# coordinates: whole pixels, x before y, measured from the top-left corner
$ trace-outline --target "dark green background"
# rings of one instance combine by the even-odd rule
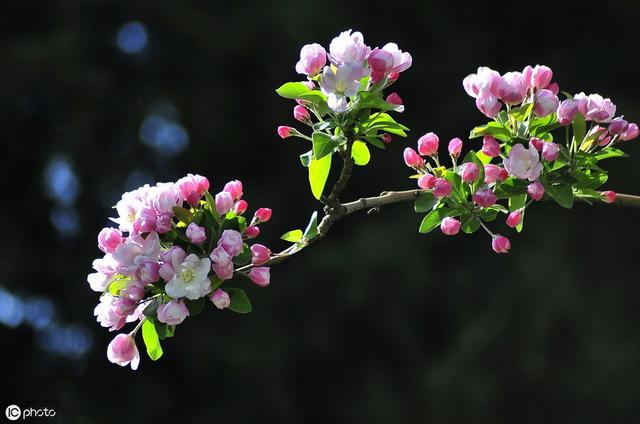
[[[640,418],[640,292],[638,273],[638,211],[601,205],[577,205],[571,212],[548,202],[531,208],[522,235],[494,225],[513,240],[510,255],[495,255],[485,233],[452,237],[416,234],[421,219],[407,203],[383,209],[378,216],[351,216],[339,222],[325,240],[273,270],[270,288],[247,287],[255,312],[247,317],[208,308],[204,314],[181,325],[157,364],[144,357],[137,373],[108,363],[105,352],[112,335],[93,322],[92,310],[98,298],[84,281],[98,252],[94,239],[134,170],[152,181],[172,181],[191,171],[208,176],[216,192],[230,179],[241,178],[251,207],[270,206],[274,217],[263,229],[262,242],[277,250],[286,245],[277,238],[285,231],[305,225],[312,210],[320,208],[311,195],[297,156],[309,149],[302,140],[280,140],[275,133],[277,125],[292,124],[292,103],[276,96],[273,90],[285,81],[300,79],[293,69],[301,46],[312,41],[327,45],[337,33],[350,27],[364,32],[366,43],[378,47],[391,40],[413,55],[414,64],[395,84],[408,109],[399,119],[413,130],[409,140],[395,139],[386,152],[374,151],[370,166],[357,169],[344,200],[388,190],[413,188],[400,153],[426,131],[436,131],[443,140],[465,135],[484,119],[462,88],[462,78],[484,64],[503,72],[541,63],[552,67],[562,90],[597,92],[611,97],[628,120],[640,121],[637,50],[638,2],[612,1],[596,7],[583,3],[522,3],[474,2],[323,2],[87,1],[7,1],[0,16],[0,138],[2,142],[2,182],[0,286],[22,299],[44,295],[54,303],[57,321],[86,329],[94,344],[86,354],[73,358],[41,348],[39,332],[28,325],[0,326],[3,403],[60,409],[63,422],[94,423],[132,422],[241,423],[299,422],[568,423],[638,422]],[[67,158],[78,178],[80,191],[72,207],[78,217],[76,235],[62,236],[48,219],[57,202],[47,195],[44,171],[56,154]],[[172,102],[190,139],[188,149],[174,157],[161,156],[139,141],[139,127],[157,102]],[[624,146],[633,158],[610,161],[610,190],[640,193],[640,148],[637,140]],[[116,34],[121,26],[136,19],[145,25],[150,39],[144,52],[130,56],[117,49]]]

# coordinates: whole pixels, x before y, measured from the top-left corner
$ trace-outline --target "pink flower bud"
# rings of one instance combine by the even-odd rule
[[[449,196],[451,194],[452,188],[449,182],[445,179],[441,178],[437,178],[434,184],[433,191],[433,195],[437,198],[441,198]]]
[[[248,203],[244,200],[237,201],[234,207],[234,211],[236,214],[237,215],[241,215],[246,211],[248,207]]]
[[[215,203],[217,212],[221,215],[228,213],[234,206],[234,201],[232,196],[229,192],[223,191],[215,195]]]
[[[494,183],[499,180],[501,169],[500,167],[494,164],[485,164],[484,167],[484,172],[485,174],[484,181],[486,184],[490,184]]]
[[[502,104],[496,97],[490,94],[484,94],[476,98],[476,107],[486,116],[490,118],[495,118],[501,110]]]
[[[554,82],[555,83],[551,83],[545,88],[550,91],[555,95],[557,96],[559,92],[559,86],[558,84]]]
[[[545,192],[544,186],[540,183],[536,181],[536,182],[532,183],[527,186],[527,192],[532,199],[536,201],[539,201],[543,196]]]
[[[418,186],[419,187],[423,189],[432,189],[435,185],[436,181],[436,177],[428,173],[423,175],[419,178],[417,182]]]
[[[242,197],[243,193],[243,186],[241,181],[237,180],[233,180],[225,184],[223,191],[230,193],[234,201],[238,201]]]
[[[603,201],[606,203],[611,204],[615,202],[617,194],[613,191],[604,191],[600,193],[603,197]]]
[[[463,182],[470,183],[474,181],[478,178],[479,174],[479,168],[477,164],[472,162],[469,162],[462,165],[462,178]]]
[[[553,72],[549,67],[542,65],[536,65],[533,69],[531,75],[531,85],[538,89],[543,89],[547,87],[550,83],[553,76]]]
[[[551,142],[547,142],[543,144],[542,155],[543,159],[549,162],[556,160],[559,155],[560,151],[560,147],[558,144]]]
[[[492,246],[493,250],[497,253],[508,253],[508,252],[511,248],[511,244],[509,239],[508,238],[498,234],[494,236],[493,237],[492,242]]]
[[[509,72],[500,77],[498,84],[498,93],[503,102],[512,105],[520,104],[525,99],[527,91],[527,85],[521,72]]]
[[[391,135],[387,133],[383,133],[381,137],[383,142],[386,144],[388,144],[392,141],[392,137]]]
[[[522,72],[525,83],[527,85],[527,89],[532,87],[532,78],[533,68],[529,65],[525,66],[525,67]]]
[[[249,239],[253,239],[259,236],[260,232],[260,230],[258,226],[248,226],[244,232],[244,236]]]
[[[500,155],[501,149],[499,144],[493,136],[489,135],[485,135],[483,138],[483,146],[481,150],[483,154],[489,157],[496,157]]]
[[[263,245],[259,244],[255,244],[251,246],[252,262],[253,265],[261,265],[267,262],[270,258],[271,252],[268,248]]]
[[[124,334],[118,334],[110,343],[108,346],[107,353],[108,360],[113,363],[123,366],[131,365],[132,370],[137,370],[140,360],[140,356],[134,340],[130,335]]]
[[[137,306],[136,302],[128,298],[124,298],[117,300],[114,304],[114,311],[118,316],[122,317],[126,317],[134,312]]]
[[[189,224],[186,230],[186,235],[192,243],[196,244],[201,243],[207,239],[204,227],[199,226],[193,222]]]
[[[558,122],[562,125],[569,125],[572,123],[578,112],[578,103],[572,99],[568,99],[561,102],[557,110],[557,118]]]
[[[406,165],[415,169],[421,169],[424,165],[424,161],[413,148],[406,147],[403,153],[403,157]]]
[[[295,119],[301,122],[306,123],[311,121],[311,118],[308,110],[305,106],[298,105],[294,107],[293,111],[293,115]]]
[[[419,138],[418,143],[418,152],[422,155],[427,156],[431,156],[437,154],[439,145],[439,139],[437,135],[433,132],[429,132]]]
[[[244,250],[244,245],[241,234],[234,230],[228,229],[223,231],[217,243],[217,247],[222,247],[230,256],[234,257],[239,255]]]
[[[265,287],[269,285],[270,281],[270,267],[255,267],[251,269],[248,275],[251,280],[257,285],[261,287]]]
[[[279,136],[283,139],[287,138],[291,136],[294,129],[292,127],[284,126],[280,126],[277,128],[277,132]]]
[[[458,157],[460,154],[463,144],[462,140],[458,138],[454,138],[449,142],[448,146],[448,150],[450,155],[454,157]]]
[[[159,272],[160,268],[160,264],[158,262],[147,260],[140,264],[136,271],[136,275],[141,282],[145,285],[151,283],[158,281],[160,277]]]
[[[221,289],[216,289],[209,297],[212,302],[218,309],[222,310],[229,307],[231,303],[229,295]]]
[[[509,177],[509,173],[505,168],[502,168],[501,170],[500,168],[499,181],[504,181]]]
[[[473,196],[474,202],[479,206],[484,208],[492,206],[497,200],[495,193],[489,188],[484,188],[478,190]]]
[[[178,325],[182,323],[186,318],[190,314],[183,300],[171,300],[170,302],[160,305],[157,309],[157,313],[158,321],[170,325]]]
[[[549,90],[543,89],[536,93],[535,100],[534,109],[534,113],[536,116],[543,117],[548,115],[554,112],[558,109],[559,105],[559,101],[558,97]]]
[[[119,229],[107,227],[101,230],[98,236],[98,245],[99,249],[106,253],[114,253],[117,247],[124,242],[121,231]]]
[[[608,132],[614,135],[615,135],[623,133],[628,127],[628,122],[621,117],[617,117],[612,120],[608,127]]]
[[[506,223],[509,227],[514,228],[518,226],[521,223],[522,219],[522,212],[519,210],[510,213],[507,218]]]
[[[227,280],[233,278],[234,272],[234,263],[230,262],[224,265],[213,263],[212,265],[212,269],[218,278],[222,280]]]
[[[440,226],[441,230],[445,235],[449,235],[451,236],[456,235],[459,231],[461,226],[461,222],[457,219],[450,217],[445,217],[441,222]]]
[[[300,58],[295,67],[296,71],[300,74],[312,76],[318,73],[325,66],[327,57],[325,49],[319,44],[315,43],[309,44],[303,46],[300,52]]]
[[[625,141],[631,140],[639,136],[639,129],[637,124],[635,123],[629,123],[627,128],[624,132],[620,134],[619,139]]]
[[[259,208],[255,213],[254,215],[253,222],[255,224],[263,223],[269,221],[272,215],[272,210],[268,208]]]
[[[399,95],[395,92],[389,94],[386,99],[386,102],[393,105],[399,106],[403,104],[403,101]]]
[[[536,150],[538,151],[542,151],[545,141],[536,137],[532,137],[530,140],[530,145],[533,145]]]

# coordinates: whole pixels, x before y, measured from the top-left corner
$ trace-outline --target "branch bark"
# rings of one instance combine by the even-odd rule
[[[616,194],[616,198],[613,204],[618,206],[640,208],[640,196],[635,195],[621,194]]]

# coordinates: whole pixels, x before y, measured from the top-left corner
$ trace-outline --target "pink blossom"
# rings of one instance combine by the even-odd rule
[[[511,244],[508,238],[498,234],[495,234],[492,239],[492,246],[493,250],[497,253],[507,253],[511,248]]]
[[[253,222],[254,224],[258,224],[266,222],[270,220],[272,215],[272,210],[268,208],[259,208],[255,213],[253,218]]]
[[[482,153],[489,157],[496,157],[500,155],[501,151],[500,145],[493,136],[489,135],[485,135],[483,138],[483,142]]]
[[[522,72],[525,83],[527,85],[527,89],[532,88],[532,79],[533,69],[530,65],[526,65]]]
[[[171,280],[175,274],[175,273],[179,272],[179,268],[181,264],[184,260],[186,256],[186,252],[178,246],[172,246],[170,249],[164,252],[160,255],[160,259],[162,263],[159,271],[159,275],[166,281]]]
[[[451,235],[449,236],[456,235],[459,231],[461,226],[461,222],[457,219],[450,217],[445,217],[441,222],[440,228],[442,232],[446,235]]]
[[[231,263],[233,257],[225,250],[223,246],[220,245],[213,249],[209,257],[210,257],[212,263],[224,267],[228,266],[229,263]]]
[[[344,64],[349,64],[362,67],[364,62],[371,51],[370,47],[365,45],[363,35],[359,32],[354,32],[352,35],[352,30],[350,29],[343,32],[332,40],[329,47],[329,58],[332,63],[337,66]]]
[[[545,191],[544,187],[541,183],[537,182],[533,182],[533,183],[527,186],[527,192],[530,197],[534,200],[537,201],[541,200],[544,195]]]
[[[591,94],[587,97],[586,108],[584,116],[586,121],[592,120],[599,123],[609,123],[615,114],[616,108],[615,104],[613,104],[609,98],[604,98],[598,94]]]
[[[238,201],[242,198],[243,194],[243,186],[241,181],[237,180],[232,180],[225,184],[223,191],[228,192],[232,197],[234,201]]]
[[[406,165],[415,169],[419,169],[424,167],[424,161],[413,148],[406,147],[403,153],[403,157]]]
[[[423,189],[432,189],[435,185],[436,181],[436,177],[428,173],[426,173],[419,178],[417,182],[418,187],[422,188]]]
[[[388,144],[392,141],[392,138],[390,134],[386,133],[385,133],[381,135],[383,143]]]
[[[401,97],[395,92],[393,92],[386,97],[386,102],[393,105],[399,106],[403,104],[403,101]]]
[[[224,215],[233,209],[234,205],[234,201],[232,196],[229,192],[221,191],[215,195],[215,204],[217,212],[221,215]]]
[[[536,137],[532,137],[530,140],[530,146],[533,145],[536,150],[540,152],[543,148],[545,143],[545,141]]]
[[[113,257],[118,262],[117,271],[122,274],[128,276],[133,276],[140,265],[146,261],[157,261],[160,253],[160,241],[157,233],[153,231],[144,238],[139,235],[131,236],[122,244],[117,247]]]
[[[241,215],[245,213],[248,207],[248,203],[244,200],[240,200],[238,201],[237,201],[234,207],[234,211],[237,215]]]
[[[442,178],[437,178],[433,187],[433,195],[437,198],[441,198],[449,196],[451,194],[452,188],[450,184],[446,179]]]
[[[118,262],[114,259],[112,254],[106,254],[103,258],[95,259],[92,264],[92,266],[96,272],[88,275],[87,280],[92,290],[98,292],[103,292],[116,275],[117,271]]]
[[[614,203],[616,199],[617,195],[616,192],[612,191],[602,191],[601,194],[604,202],[610,204]]]
[[[108,227],[101,230],[98,236],[98,245],[99,249],[106,253],[114,253],[117,247],[118,246],[123,243],[123,237],[121,231],[115,228]]]
[[[121,366],[126,366],[130,364],[132,370],[136,370],[139,366],[140,358],[139,352],[132,336],[125,334],[119,334],[109,343],[107,351],[107,356],[109,361]]]
[[[502,104],[498,101],[497,97],[491,94],[484,94],[476,97],[476,106],[481,113],[490,118],[494,118],[499,114]]]
[[[458,157],[460,155],[463,144],[462,140],[459,138],[454,138],[449,142],[448,147],[448,151],[450,155],[454,157]]]
[[[619,139],[625,141],[631,140],[637,137],[638,137],[639,133],[638,125],[635,123],[629,123],[627,128],[624,132],[620,134]]]
[[[267,262],[270,258],[271,252],[266,246],[259,244],[255,244],[250,247],[252,258],[252,265],[261,265]]]
[[[269,285],[270,281],[270,267],[255,267],[251,269],[248,275],[251,280],[257,285],[261,287],[265,287]]]
[[[514,105],[522,103],[526,96],[527,90],[527,86],[525,83],[522,73],[518,72],[508,72],[501,77],[498,86],[498,97],[504,102],[511,105]]]
[[[548,67],[544,65],[537,65],[532,69],[531,78],[531,85],[538,89],[545,89],[550,83],[553,76],[552,70]]]
[[[422,155],[427,156],[431,156],[437,154],[439,145],[439,139],[437,135],[433,132],[429,132],[419,138],[418,143],[418,152]]]
[[[210,300],[218,309],[222,310],[229,307],[231,303],[230,297],[226,292],[221,289],[217,289],[214,293],[209,296]]]
[[[368,61],[369,65],[372,70],[372,82],[376,83],[382,81],[389,73],[393,66],[393,58],[392,54],[384,50],[376,48],[377,49],[372,50],[368,57]]]
[[[560,147],[558,144],[551,142],[546,142],[543,146],[542,152],[542,156],[546,161],[550,162],[554,161],[558,158],[560,151]]]
[[[196,244],[204,242],[207,239],[204,227],[200,227],[200,226],[193,222],[189,224],[186,230],[186,235],[192,243]]]
[[[496,203],[497,199],[495,193],[489,188],[482,188],[477,191],[473,196],[474,202],[479,206],[483,208],[489,207]]]
[[[316,75],[326,64],[326,51],[320,44],[314,43],[312,44],[308,44],[303,46],[300,52],[300,59],[295,66],[296,72],[303,75],[312,76]]]
[[[253,239],[259,236],[260,232],[260,230],[258,226],[252,225],[254,226],[248,226],[244,232],[244,236],[249,239]]]
[[[498,72],[486,67],[479,67],[476,74],[471,74],[464,78],[463,83],[466,92],[473,98],[486,97],[484,98],[491,97],[495,100],[498,96],[498,90],[500,79],[500,75]]]
[[[485,173],[484,181],[486,184],[490,184],[494,183],[499,180],[501,169],[500,167],[494,164],[485,164],[484,167],[484,175]]]
[[[462,165],[461,170],[462,168],[461,176],[463,182],[470,183],[474,181],[478,178],[479,174],[479,168],[477,164],[472,162],[469,162]]]
[[[156,215],[174,216],[173,207],[181,205],[183,200],[182,195],[178,187],[173,183],[159,183],[155,186],[150,188],[148,192],[148,198],[147,200]]]
[[[627,130],[629,123],[621,117],[617,117],[612,120],[608,127],[608,130],[610,134],[617,135],[623,133]]]
[[[209,188],[209,182],[205,176],[189,174],[187,176],[180,179],[175,183],[179,191],[182,198],[192,206],[196,206],[204,194]]]
[[[572,99],[568,99],[561,102],[557,110],[557,118],[558,122],[562,125],[569,125],[572,123],[578,112],[578,103]]]
[[[293,110],[293,114],[294,118],[295,119],[301,122],[306,123],[311,122],[311,117],[307,108],[301,105],[296,105]]]
[[[94,315],[101,326],[109,328],[109,331],[116,331],[122,328],[126,322],[130,322],[136,319],[132,314],[136,306],[135,301],[128,299],[122,299],[105,293],[100,299],[100,303],[94,308]]]
[[[138,265],[136,272],[136,276],[144,285],[152,283],[158,281],[160,277],[159,274],[160,264],[156,261],[146,260]]]
[[[539,154],[535,147],[532,145],[527,149],[521,144],[515,144],[512,148],[507,159],[504,160],[504,164],[505,168],[509,173],[517,178],[523,179],[527,179],[530,181],[535,181],[541,174],[543,166],[539,161]]]
[[[507,218],[506,223],[509,227],[514,228],[518,226],[521,223],[522,219],[522,212],[519,210],[510,213]]]
[[[536,94],[535,98],[535,102],[533,111],[536,116],[543,117],[548,115],[554,112],[558,109],[559,104],[559,100],[557,96],[550,91],[546,89],[540,89]]]
[[[553,82],[554,83],[550,83],[546,88],[547,89],[557,96],[560,90],[559,91],[559,86],[557,83]]]
[[[223,231],[217,243],[217,246],[222,246],[225,251],[230,255],[234,257],[238,255],[243,251],[244,247],[242,236],[238,231],[228,229]]]
[[[291,136],[294,130],[294,128],[287,126],[278,126],[277,131],[278,135],[283,139],[287,138]]]
[[[160,322],[170,325],[179,325],[189,316],[189,312],[183,300],[176,300],[174,299],[157,307],[157,317]]]
[[[233,278],[234,273],[234,265],[231,261],[228,264],[224,265],[214,263],[212,266],[213,271],[220,280],[225,280]]]

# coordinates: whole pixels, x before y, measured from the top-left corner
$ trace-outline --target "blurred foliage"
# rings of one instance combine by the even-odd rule
[[[253,206],[271,206],[275,215],[262,237],[273,248],[286,244],[277,238],[290,227],[303,226],[316,205],[308,190],[304,168],[291,166],[302,149],[298,141],[279,140],[275,126],[292,122],[291,110],[273,92],[281,81],[296,78],[294,67],[301,44],[317,41],[325,45],[344,28],[360,29],[371,46],[392,40],[414,56],[414,66],[394,85],[408,107],[402,118],[415,140],[422,132],[435,131],[444,139],[464,135],[483,120],[461,86],[462,78],[483,63],[502,72],[537,63],[550,65],[562,90],[606,93],[632,122],[640,119],[636,29],[640,6],[634,1],[612,1],[596,9],[581,3],[531,6],[523,13],[510,3],[367,2],[248,2],[52,1],[7,2],[1,15],[0,102],[4,197],[0,226],[4,243],[0,285],[22,296],[43,295],[53,300],[61,320],[89,326],[94,348],[79,360],[42,351],[30,326],[1,327],[3,375],[12,391],[2,396],[6,403],[59,409],[61,422],[228,422],[559,422],[566,423],[637,422],[640,417],[640,322],[636,211],[604,206],[579,206],[570,212],[546,202],[527,213],[528,231],[512,238],[512,254],[496,256],[484,236],[417,235],[419,219],[409,204],[389,207],[376,216],[349,216],[336,225],[327,239],[274,270],[269,289],[248,288],[256,306],[253,315],[241,316],[208,308],[202,318],[182,324],[160,365],[144,359],[137,373],[107,363],[105,353],[110,335],[91,320],[95,297],[84,280],[97,251],[95,237],[120,193],[138,182],[173,180],[191,171],[206,175],[218,191],[229,179],[242,178]],[[405,141],[398,138],[365,169],[359,169],[344,197],[348,199],[389,189],[411,188],[401,156]],[[71,207],[78,217],[76,235],[60,235],[49,216],[60,205],[46,193],[45,168],[57,154],[67,159],[77,177],[79,192]],[[190,143],[176,156],[163,155],[139,141],[140,124],[158,107],[185,128]],[[622,192],[640,192],[640,147],[628,145],[629,158],[616,161],[607,187]],[[138,54],[126,54],[116,47],[118,29],[130,21],[141,21],[148,33],[148,46]],[[596,233],[584,231],[595,223]]]

